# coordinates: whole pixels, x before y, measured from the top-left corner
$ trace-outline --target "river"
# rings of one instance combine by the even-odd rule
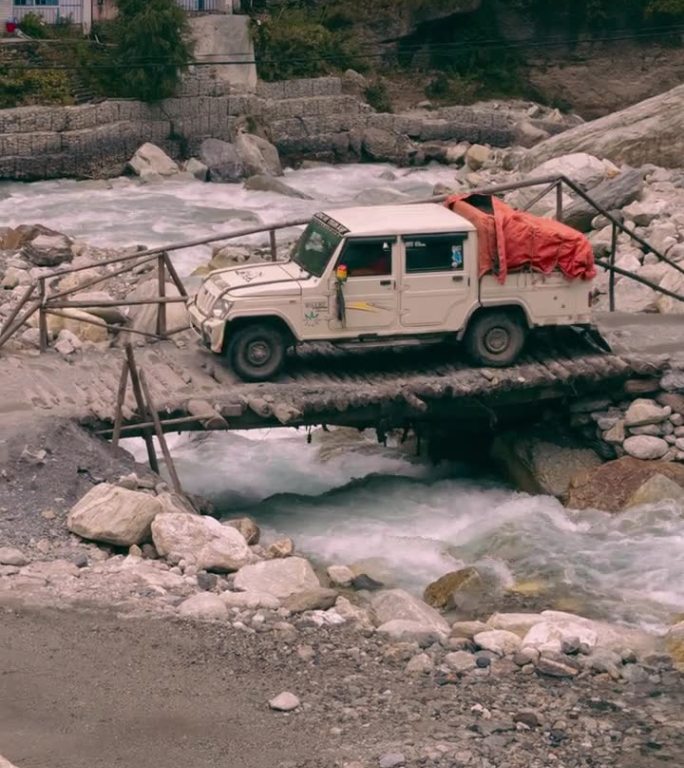
[[[411,446],[379,446],[369,434],[315,431],[309,444],[305,433],[284,429],[265,432],[189,435],[172,438],[173,453],[186,490],[210,496],[225,515],[249,514],[259,521],[267,537],[291,535],[300,551],[322,563],[362,563],[368,572],[389,584],[403,586],[418,593],[433,579],[462,565],[477,565],[494,573],[503,586],[534,582],[551,594],[576,595],[578,610],[660,631],[684,610],[684,508],[668,502],[634,509],[619,515],[567,510],[555,498],[527,496],[463,464],[434,467],[412,455]],[[100,245],[159,244],[199,237],[260,222],[271,223],[350,203],[360,194],[427,196],[435,183],[450,181],[454,172],[441,166],[409,172],[383,165],[325,166],[287,173],[285,182],[312,197],[310,201],[245,190],[240,186],[169,180],[149,186],[127,179],[99,182],[53,181],[30,184],[8,183],[0,184],[0,223],[11,225],[38,222]],[[179,251],[174,257],[182,275],[187,276],[210,256],[208,247]],[[125,441],[141,457],[139,442]],[[292,239],[294,232],[283,232],[281,239]]]

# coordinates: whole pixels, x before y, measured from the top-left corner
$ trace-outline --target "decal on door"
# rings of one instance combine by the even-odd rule
[[[355,310],[374,313],[380,311],[386,311],[392,308],[370,302],[358,301],[360,302],[347,302],[345,307],[349,310]]]

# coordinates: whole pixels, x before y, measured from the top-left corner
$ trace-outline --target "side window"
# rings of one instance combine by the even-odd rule
[[[392,247],[394,242],[393,238],[367,238],[362,239],[351,239],[346,242],[337,265],[346,265],[349,278],[364,276],[383,276],[392,274]]]
[[[464,262],[464,246],[467,235],[463,233],[454,234],[426,235],[405,236],[404,240],[406,256],[406,273],[419,273],[443,271],[456,271],[463,270]]]

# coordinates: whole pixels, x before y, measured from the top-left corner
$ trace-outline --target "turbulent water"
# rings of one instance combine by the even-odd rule
[[[300,551],[324,563],[363,563],[365,570],[385,581],[420,593],[429,581],[463,564],[476,564],[495,572],[503,585],[536,580],[553,592],[578,596],[578,606],[619,621],[659,629],[684,608],[684,509],[667,503],[635,509],[619,515],[565,510],[556,499],[523,495],[464,466],[433,467],[413,457],[408,446],[379,447],[368,437],[341,431],[331,434],[315,433],[309,446],[304,432],[277,430],[267,432],[192,435],[172,439],[173,450],[184,485],[188,490],[210,496],[226,515],[250,514],[261,523],[267,536],[291,535]],[[419,197],[427,196],[436,182],[448,182],[454,173],[445,167],[409,172],[375,164],[288,172],[285,181],[314,199],[300,200],[267,193],[245,191],[242,187],[176,180],[145,186],[127,178],[105,182],[54,181],[31,184],[7,183],[0,185],[0,223],[11,225],[38,222],[100,245],[161,244],[200,237],[260,222],[270,223],[311,214],[314,210],[348,204],[359,194],[382,188]],[[185,276],[209,257],[209,248],[193,248],[175,254],[176,264]],[[125,441],[141,457],[137,441]]]

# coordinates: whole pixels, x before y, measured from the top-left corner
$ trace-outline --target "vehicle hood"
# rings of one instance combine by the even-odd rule
[[[262,294],[266,292],[275,294],[288,293],[301,293],[300,281],[308,278],[309,274],[292,262],[282,262],[270,263],[266,262],[247,266],[237,266],[215,271],[208,275],[202,287],[215,299],[228,294],[237,296],[245,296],[253,292]]]

